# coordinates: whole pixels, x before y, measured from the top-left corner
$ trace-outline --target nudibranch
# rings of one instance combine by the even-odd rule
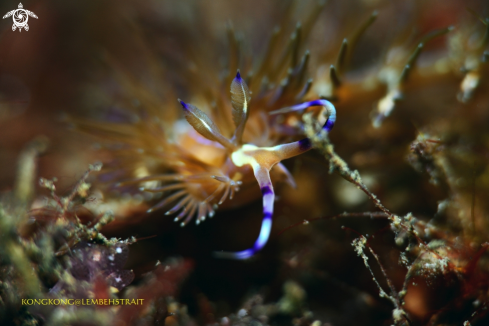
[[[216,252],[216,256],[226,258],[247,259],[263,248],[267,242],[271,231],[275,196],[273,185],[270,176],[271,169],[283,160],[302,154],[312,148],[311,140],[307,138],[294,142],[268,147],[259,147],[253,144],[243,143],[242,136],[245,129],[249,113],[249,104],[251,97],[248,86],[238,72],[231,84],[232,117],[235,125],[235,130],[231,139],[224,137],[214,122],[202,111],[195,106],[179,100],[188,123],[202,136],[209,140],[219,143],[225,150],[227,155],[222,171],[224,175],[213,175],[209,177],[229,184],[223,198],[225,198],[229,189],[235,189],[240,182],[239,177],[245,175],[251,170],[255,177],[261,190],[263,203],[263,219],[259,235],[252,248],[236,252]],[[323,99],[318,99],[271,112],[273,114],[284,113],[293,111],[304,110],[310,107],[320,106],[322,108],[318,118],[322,125],[322,129],[328,132],[333,128],[336,118],[335,108],[331,102]],[[225,187],[219,187],[201,203],[202,213],[199,208],[198,222],[206,212],[206,208],[215,194]],[[173,213],[182,208],[184,199],[168,212]],[[169,198],[163,202],[168,203]],[[187,218],[192,218],[192,213]],[[159,207],[164,206],[158,203]]]
[[[115,70],[122,92],[116,95],[117,100],[104,114],[103,122],[79,118],[72,120],[78,130],[98,137],[108,154],[101,177],[108,191],[115,190],[145,203],[156,202],[147,213],[159,212],[172,216],[182,227],[194,220],[197,225],[214,215],[216,209],[237,208],[258,198],[260,194],[256,186],[256,179],[262,190],[264,216],[259,236],[252,248],[239,252],[220,252],[218,256],[245,260],[264,247],[270,235],[275,195],[272,183],[283,181],[295,187],[294,179],[281,161],[305,152],[313,146],[308,138],[298,140],[303,132],[301,113],[291,112],[307,110],[318,117],[317,129],[322,126],[327,133],[333,126],[336,115],[334,106],[328,101],[320,99],[301,103],[310,99],[308,94],[313,80],[306,77],[310,54],[308,50],[299,59],[299,45],[310,29],[298,24],[288,41],[286,49],[280,53],[280,30],[275,30],[266,53],[258,66],[241,62],[232,55],[229,67],[218,75],[210,62],[200,62],[201,72],[187,71],[185,87],[180,88],[157,83],[159,91],[153,92],[140,81],[122,67]],[[177,90],[192,95],[188,102],[165,101],[173,97]],[[241,64],[250,73],[245,77],[234,73]],[[231,110],[227,109],[229,84],[231,84]],[[277,56],[282,57],[276,62],[272,59]],[[186,120],[180,118],[182,110]]]

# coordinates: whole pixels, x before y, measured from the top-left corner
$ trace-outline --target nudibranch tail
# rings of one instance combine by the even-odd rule
[[[269,238],[271,230],[275,196],[268,169],[264,168],[259,165],[253,166],[255,176],[260,186],[263,198],[263,216],[260,233],[252,248],[236,252],[214,252],[215,256],[219,258],[238,259],[242,260],[250,258],[263,248],[267,242]]]

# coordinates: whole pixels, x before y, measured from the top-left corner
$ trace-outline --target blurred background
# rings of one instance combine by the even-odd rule
[[[23,1],[24,8],[35,13],[39,19],[29,17],[29,31],[12,31],[12,18],[0,21],[0,191],[5,195],[15,188],[20,153],[35,139],[45,141],[48,147],[36,160],[37,178],[57,178],[57,194],[67,195],[92,162],[110,163],[114,158],[110,150],[100,150],[104,138],[75,131],[70,118],[117,122],[119,112],[134,111],[134,107],[152,104],[170,121],[180,119],[177,97],[192,103],[202,98],[206,89],[215,86],[201,77],[215,74],[222,83],[214,87],[228,91],[227,70],[233,58],[233,42],[239,45],[238,69],[247,77],[263,60],[275,28],[280,27],[279,47],[285,49],[299,21],[304,34],[296,50],[299,58],[310,50],[307,77],[314,79],[305,99],[324,97],[335,101],[338,122],[329,136],[338,154],[362,175],[363,181],[391,212],[403,216],[410,213],[431,231],[419,236],[427,243],[436,240],[453,248],[454,274],[434,271],[427,277],[421,268],[410,275],[403,306],[407,319],[393,317],[393,303],[379,296],[379,291],[363,261],[350,244],[360,234],[371,237],[369,244],[377,254],[395,290],[402,290],[409,267],[421,254],[410,251],[411,237],[392,231],[388,219],[366,215],[329,218],[340,214],[378,211],[365,194],[335,173],[329,174],[329,163],[318,150],[284,162],[297,181],[297,189],[278,183],[272,236],[265,249],[250,261],[218,260],[211,255],[214,250],[240,250],[253,244],[261,224],[262,204],[259,197],[235,208],[219,210],[212,220],[182,228],[163,212],[144,213],[151,204],[139,197],[114,191],[95,174],[91,176],[92,191],[116,212],[115,220],[102,230],[107,237],[141,239],[129,246],[129,258],[124,268],[134,270],[136,286],[157,262],[180,256],[193,262],[193,268],[175,293],[175,301],[187,309],[188,320],[161,319],[158,324],[230,324],[311,325],[389,325],[461,325],[477,312],[473,325],[484,325],[488,320],[482,311],[488,301],[488,266],[485,254],[477,265],[477,277],[468,276],[468,264],[488,237],[489,139],[489,105],[487,55],[489,4],[485,1],[440,0],[414,1],[360,0],[338,1],[233,1],[217,0],[73,1]],[[341,85],[333,87],[329,67],[337,61],[343,39],[355,40],[340,75]],[[384,114],[380,127],[373,127],[385,97],[399,89],[392,114]],[[425,42],[417,60],[409,61],[424,36],[451,26],[451,30]],[[387,291],[389,285],[372,256],[369,263],[381,286]],[[412,71],[405,83],[392,82],[391,75],[400,76],[407,63],[412,63]],[[4,14],[18,7],[18,2],[2,1],[0,11]],[[378,18],[363,32],[362,28],[374,11]],[[34,199],[49,195],[45,189],[36,187]],[[270,58],[274,66],[281,62],[280,56]]]

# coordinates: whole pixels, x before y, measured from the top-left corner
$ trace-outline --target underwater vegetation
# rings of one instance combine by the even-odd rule
[[[92,2],[31,1],[22,5],[39,15],[27,33],[12,33],[8,21],[0,34],[0,325],[486,325],[489,320],[489,168],[489,5],[483,1],[434,0],[266,1],[104,1]],[[0,4],[5,13],[13,6]]]

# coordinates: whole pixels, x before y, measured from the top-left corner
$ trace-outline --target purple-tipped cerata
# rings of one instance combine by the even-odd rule
[[[178,100],[178,101],[181,105],[184,110],[188,110],[189,109],[186,103],[179,99]]]
[[[299,148],[304,151],[305,151],[309,150],[312,146],[312,144],[309,138],[305,138],[301,140],[299,140]]]

